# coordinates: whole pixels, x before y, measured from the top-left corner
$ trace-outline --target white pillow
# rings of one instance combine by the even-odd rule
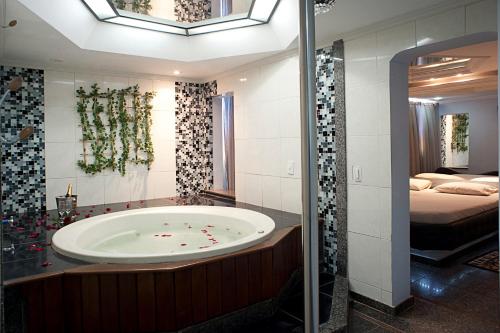
[[[460,181],[464,179],[459,175],[453,175],[434,173],[421,173],[414,176],[415,178],[424,179],[430,179],[435,180],[433,179],[440,180],[453,180]]]
[[[410,178],[409,186],[410,184],[410,190],[417,191],[419,191],[430,188],[432,186],[432,182],[431,181],[426,179],[422,179]]]
[[[486,196],[493,194],[498,192],[498,188],[490,185],[478,183],[466,182],[450,182],[438,186],[433,188],[439,192],[446,193],[467,195]]]

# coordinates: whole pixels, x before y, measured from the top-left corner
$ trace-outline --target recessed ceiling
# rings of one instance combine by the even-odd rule
[[[50,25],[40,17],[42,13],[32,11],[22,4],[29,2],[34,6],[39,6],[41,11],[51,11],[61,23],[66,20],[86,19],[96,21],[88,12],[72,14],[46,7],[63,0],[53,0],[49,2],[37,0],[0,0],[0,3],[7,1],[6,21],[17,19],[19,23],[15,28],[0,30],[0,57],[3,63],[21,64],[47,68],[62,68],[125,73],[172,75],[174,70],[179,70],[181,77],[192,79],[206,79],[215,75],[258,60],[294,47],[298,31],[298,17],[273,18],[271,25],[275,24],[274,30],[264,31],[258,42],[262,44],[257,47],[248,41],[259,38],[244,31],[248,29],[232,30],[233,34],[222,34],[224,38],[235,39],[222,48],[218,37],[201,38],[212,34],[187,38],[192,44],[194,39],[201,39],[200,48],[206,52],[208,59],[198,59],[196,52],[192,51],[190,57],[179,57],[175,60],[162,58],[160,53],[145,47],[141,55],[130,52],[114,52],[108,44],[133,45],[138,40],[151,37],[127,32],[127,38],[116,38],[116,31],[108,31],[98,36],[99,40],[91,42],[92,30],[79,35],[75,41],[71,41],[58,25]],[[317,16],[317,37],[318,43],[332,42],[335,36],[442,2],[441,0],[379,0],[375,1],[361,0],[337,0],[335,8],[329,13]],[[172,41],[165,44],[168,48],[168,52],[181,52],[192,50],[189,44],[180,45]],[[291,11],[297,10],[298,4],[297,0],[281,0],[280,5]],[[232,44],[247,48],[245,55],[232,52]],[[74,23],[71,33],[76,33],[83,28]],[[81,0],[64,0],[64,4],[81,3]],[[92,43],[93,50],[79,46]],[[217,55],[216,50],[225,49],[223,55]],[[96,51],[95,42],[104,47]],[[285,30],[285,37],[278,37]]]
[[[496,95],[498,84],[498,65],[497,61],[498,57],[497,41],[481,43],[431,54],[417,59],[409,69],[409,95],[414,98],[423,98],[427,99],[438,98],[443,101],[461,99],[468,97],[472,97],[490,95]]]

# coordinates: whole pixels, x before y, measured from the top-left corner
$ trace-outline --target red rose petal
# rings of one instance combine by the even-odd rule
[[[108,212],[111,212],[111,208],[106,208],[107,213]]]
[[[130,203],[127,203],[126,206],[127,209],[131,208],[130,207]]]
[[[87,214],[86,213],[85,218],[89,218],[92,216],[89,214]]]
[[[42,263],[41,266],[43,267],[47,267],[51,265],[52,265],[52,263],[48,261],[46,261]]]
[[[208,228],[214,228],[214,226],[212,225],[207,225]]]
[[[186,246],[188,244],[183,243],[179,245],[183,246]]]
[[[33,239],[39,237],[40,233],[38,232],[32,232],[29,236],[29,238]]]

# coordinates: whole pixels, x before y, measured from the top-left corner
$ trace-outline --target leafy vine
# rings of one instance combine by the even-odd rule
[[[469,115],[466,113],[462,114],[457,114],[453,115],[452,136],[452,140],[451,144],[452,146],[452,150],[459,152],[464,152],[468,151],[467,139],[469,136],[468,132],[469,124]]]
[[[145,165],[149,168],[154,160],[154,152],[151,137],[151,116],[153,92],[147,92],[143,95],[140,94],[138,85],[119,90],[108,90],[102,93],[97,84],[92,84],[89,94],[82,88],[77,90],[78,101],[77,106],[77,111],[80,117],[80,122],[82,129],[83,159],[76,164],[86,173],[93,174],[101,172],[108,168],[114,171],[118,170],[122,176],[126,174],[126,166],[128,162]],[[94,161],[89,164],[87,148],[89,144]],[[131,142],[133,142],[134,156],[130,155]],[[104,122],[103,117],[107,118],[107,127]],[[92,124],[88,115],[92,114]],[[116,144],[119,137],[120,145]],[[131,98],[131,108],[128,102]],[[121,151],[118,158],[119,147]],[[140,159],[141,155],[146,157]]]

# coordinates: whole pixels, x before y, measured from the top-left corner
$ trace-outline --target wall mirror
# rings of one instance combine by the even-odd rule
[[[469,164],[469,138],[470,134],[469,123],[469,113],[460,113],[458,114],[447,114],[441,116],[441,125],[440,129],[441,143],[441,161],[443,167],[456,168],[468,168]]]

